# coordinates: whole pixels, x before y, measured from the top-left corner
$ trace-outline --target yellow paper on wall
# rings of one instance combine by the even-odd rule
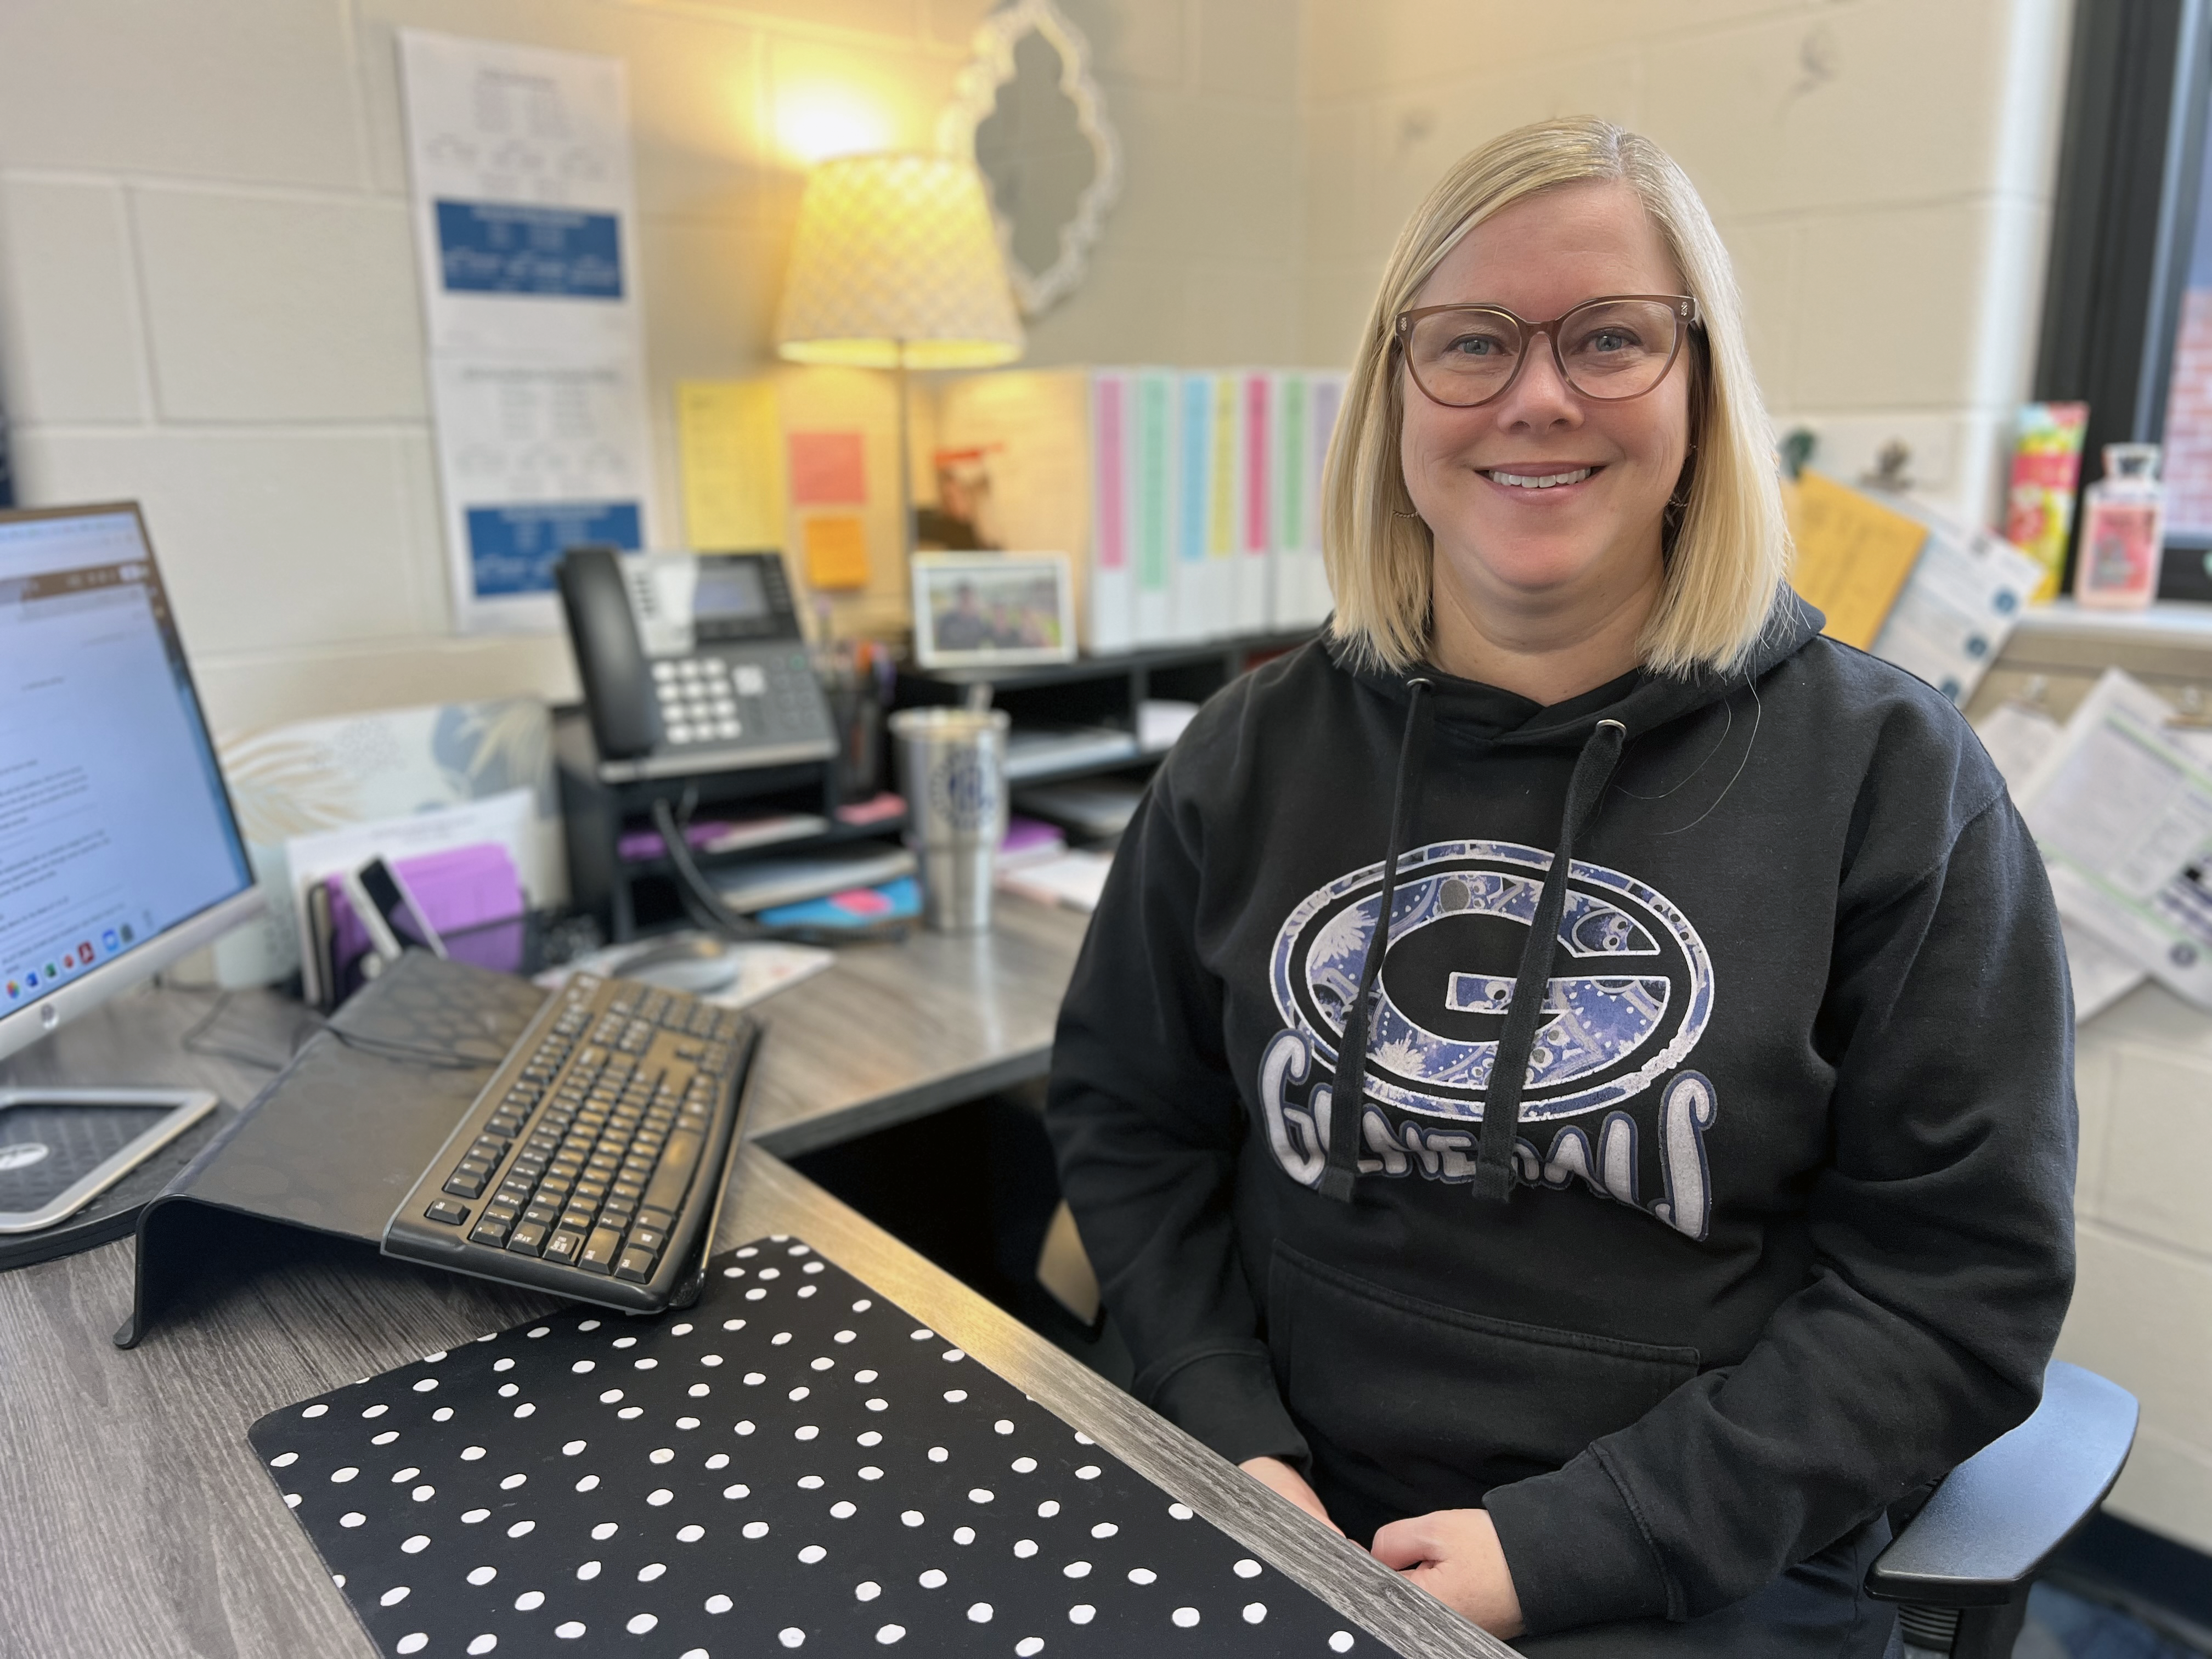
[[[1826,615],[1825,634],[1861,649],[1870,647],[1917,561],[1928,532],[1922,524],[1887,507],[1871,496],[1808,471],[1784,495],[1796,549],[1790,579],[1796,592]]]
[[[742,381],[685,381],[677,388],[679,445],[685,526],[690,545],[699,550],[780,548],[785,541],[786,495],[780,416],[775,383],[764,379]]]
[[[849,590],[866,587],[870,573],[864,522],[857,514],[825,514],[806,518],[802,529],[808,585],[816,590]]]

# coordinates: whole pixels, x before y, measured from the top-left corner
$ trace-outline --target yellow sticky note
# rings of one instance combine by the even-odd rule
[[[1870,647],[1917,561],[1926,538],[1926,526],[1869,495],[1808,471],[1785,495],[1796,549],[1790,582],[1799,593],[1826,615],[1825,634],[1862,649]]]
[[[855,514],[829,514],[809,517],[803,526],[805,556],[809,586],[818,590],[860,589],[868,585],[869,566],[864,522]]]
[[[691,548],[702,550],[778,548],[785,542],[786,488],[777,394],[774,381],[764,379],[743,381],[686,381],[677,388],[679,446],[686,532]]]

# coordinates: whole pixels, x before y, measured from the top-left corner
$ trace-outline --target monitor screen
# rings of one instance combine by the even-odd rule
[[[58,513],[0,514],[0,1054],[58,1022],[60,1003],[80,1006],[145,975],[251,913],[234,902],[252,891],[253,878],[164,592],[137,509],[120,505]],[[12,1017],[57,998],[38,1023]]]

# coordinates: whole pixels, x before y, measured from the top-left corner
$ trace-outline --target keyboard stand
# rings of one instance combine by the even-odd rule
[[[113,1339],[118,1346],[132,1348],[197,1277],[281,1257],[299,1228],[379,1249],[390,1217],[507,1051],[546,1001],[546,994],[526,980],[411,951],[356,995],[139,1215],[133,1310]]]

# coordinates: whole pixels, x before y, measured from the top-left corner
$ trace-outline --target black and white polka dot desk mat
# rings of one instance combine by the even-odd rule
[[[1383,1655],[1384,1646],[920,1322],[795,1239],[760,1239],[720,1258],[696,1307],[646,1321],[576,1306],[269,1414],[251,1430],[251,1442],[374,1641],[389,1656],[603,1655],[730,1659],[785,1650],[1034,1656]]]

